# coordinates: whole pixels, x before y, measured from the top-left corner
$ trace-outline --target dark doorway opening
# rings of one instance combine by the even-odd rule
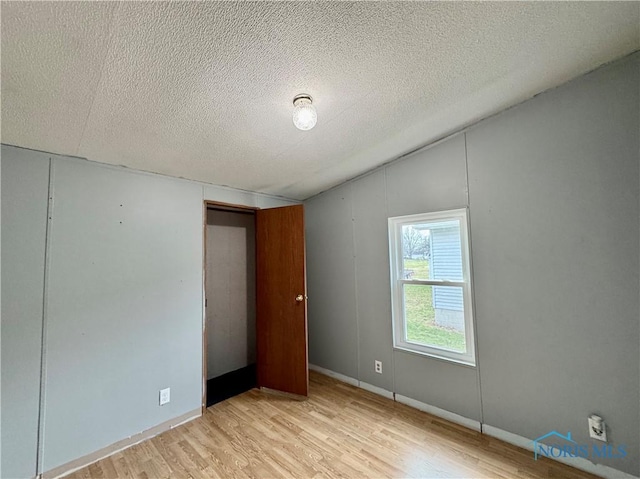
[[[256,363],[250,365],[208,380],[207,383],[207,399],[206,406],[209,407],[220,402],[247,391],[257,386],[256,375]]]
[[[205,334],[206,406],[207,407],[256,387],[256,274],[255,251],[255,213],[251,210],[208,206],[206,213],[205,287],[206,299]]]

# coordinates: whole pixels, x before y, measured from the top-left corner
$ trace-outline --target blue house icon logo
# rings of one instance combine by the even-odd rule
[[[551,449],[556,448],[563,450],[564,449],[557,445],[553,445],[549,446],[541,442],[544,440],[552,437],[560,439],[569,443],[577,445],[577,442],[573,440],[571,436],[571,432],[567,432],[566,436],[561,434],[554,430],[537,438],[533,440],[534,452],[534,460],[537,460],[541,452],[545,457],[553,456],[554,455],[551,451]]]

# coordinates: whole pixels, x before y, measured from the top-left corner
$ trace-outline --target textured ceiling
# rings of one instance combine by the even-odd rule
[[[160,173],[303,199],[473,122],[640,47],[640,3],[578,3],[547,2],[513,3],[427,2],[419,3],[317,2],[291,3],[1,2],[2,142]],[[291,121],[293,95],[310,92],[318,111],[318,125],[309,132],[297,131]]]

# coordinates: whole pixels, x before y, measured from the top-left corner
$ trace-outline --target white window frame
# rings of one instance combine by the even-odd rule
[[[389,218],[388,221],[393,327],[394,348],[475,367],[476,364],[471,275],[469,240],[468,215],[467,208]],[[463,294],[466,352],[462,353],[448,349],[406,341],[403,289],[404,284],[412,284],[438,286],[457,286],[462,288]],[[447,220],[459,220],[460,224],[463,281],[456,281],[404,279],[403,272],[402,226]]]

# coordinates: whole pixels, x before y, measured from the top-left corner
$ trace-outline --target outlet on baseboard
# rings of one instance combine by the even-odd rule
[[[374,362],[375,372],[379,374],[382,374],[382,362],[378,360],[375,360]]]
[[[159,405],[161,406],[170,402],[170,388],[168,388],[160,390],[159,399]]]
[[[606,425],[603,419],[599,416],[593,414],[588,417],[589,431],[590,437],[607,443]]]

